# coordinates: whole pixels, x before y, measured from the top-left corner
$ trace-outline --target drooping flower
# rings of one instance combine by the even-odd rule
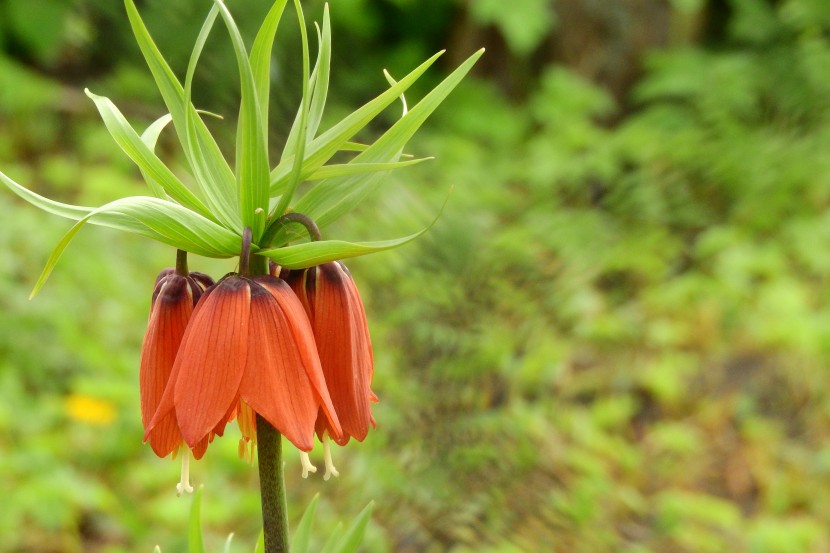
[[[351,274],[342,262],[331,262],[308,269],[289,271],[277,267],[273,270],[287,281],[300,299],[310,320],[327,387],[342,427],[342,436],[338,438],[322,410],[318,415],[315,427],[318,437],[324,443],[327,474],[338,474],[332,463],[326,438],[330,437],[339,445],[345,445],[352,438],[362,442],[368,434],[369,426],[376,426],[371,411],[371,403],[378,400],[370,388],[373,375],[373,358],[371,342],[363,304]],[[306,464],[304,458],[304,471],[308,471]]]
[[[243,438],[240,449],[249,441],[255,443],[255,415],[259,414],[302,451],[312,449],[316,417],[322,411],[333,436],[340,438],[341,429],[324,380],[310,324],[301,303],[286,283],[272,276],[247,277],[230,273],[207,291],[193,312],[184,334],[168,385],[147,431],[151,434],[164,419],[174,416],[184,441],[193,449],[210,439],[211,433],[220,433],[229,420],[238,416]]]
[[[159,420],[151,431],[149,425],[156,412],[168,383],[184,332],[195,306],[207,287],[213,285],[213,280],[205,274],[187,271],[185,253],[180,251],[179,258],[180,262],[178,270],[171,268],[163,270],[157,278],[152,299],[150,315],[142,346],[140,369],[140,389],[142,422],[147,433],[145,439],[160,458],[178,450],[182,439],[175,417],[168,416]],[[198,459],[205,450],[194,452]]]

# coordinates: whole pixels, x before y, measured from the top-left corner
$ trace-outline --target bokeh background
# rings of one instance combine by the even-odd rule
[[[382,67],[399,77],[438,49],[449,51],[407,95],[412,103],[474,50],[486,45],[487,54],[408,148],[412,154],[437,156],[435,161],[396,172],[379,195],[327,234],[354,240],[391,238],[415,231],[433,217],[451,186],[455,188],[440,222],[411,246],[349,263],[367,304],[375,348],[378,429],[365,441],[335,452],[341,478],[301,480],[298,458],[291,453],[286,466],[293,524],[314,494],[321,493],[316,541],[374,499],[375,511],[364,549],[369,553],[664,552],[830,552],[830,310],[830,3],[820,0],[331,0],[334,46],[332,86],[324,127],[385,88]],[[0,203],[0,552],[117,552],[184,551],[189,500],[174,496],[180,466],[142,446],[137,387],[138,357],[155,273],[175,260],[170,248],[102,228],[84,229],[40,295],[30,302],[27,295],[53,246],[70,225],[1,192]],[[110,97],[141,128],[166,111],[132,38],[122,4],[112,0],[0,0],[0,167],[7,175],[51,197],[88,206],[144,190],[138,172],[110,139],[82,87]],[[209,549],[218,552],[228,533],[236,533],[232,552],[251,551],[260,526],[256,470],[237,459],[234,428],[193,469],[194,481],[205,485],[204,518]],[[229,41],[217,24],[197,74],[195,103],[228,118],[209,124],[231,151],[238,84]],[[137,3],[161,49],[181,76],[209,0],[145,0]],[[278,153],[299,101],[299,38],[290,10],[281,24],[275,56],[271,142]],[[264,0],[231,0],[230,7],[249,40],[270,4]],[[233,268],[227,262],[194,258],[190,265],[218,276]],[[159,143],[163,158],[176,165],[181,156],[171,132]],[[400,113],[396,104],[361,137],[369,141]],[[309,19],[320,20],[322,1],[303,2]]]

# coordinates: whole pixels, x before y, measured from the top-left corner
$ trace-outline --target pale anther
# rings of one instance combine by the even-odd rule
[[[310,473],[317,473],[317,467],[312,464],[310,460],[309,453],[302,451],[300,453],[300,458],[302,466],[302,477],[307,478]]]
[[[324,449],[324,455],[326,471],[324,475],[324,480],[328,481],[333,474],[334,478],[339,476],[339,473],[335,467],[332,459],[330,445],[327,435],[324,435],[323,443]]]
[[[184,492],[193,493],[194,490],[189,481],[189,468],[190,452],[186,450],[182,455],[181,478],[176,487],[177,491],[177,496],[181,496]]]

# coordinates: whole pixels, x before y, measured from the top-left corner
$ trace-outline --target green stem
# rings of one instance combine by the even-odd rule
[[[260,241],[261,247],[266,248],[270,247],[270,244],[277,232],[282,228],[291,223],[295,223],[303,225],[308,233],[311,241],[320,241],[322,238],[319,228],[311,218],[304,214],[297,212],[289,212],[274,220],[268,227],[264,233]]]
[[[281,434],[266,420],[258,414],[256,418],[258,463],[260,482],[265,553],[288,553],[289,549],[288,532],[287,507],[282,460],[282,445]]]
[[[177,250],[176,267],[176,272],[178,275],[187,277],[189,275],[187,257],[187,252],[183,250]]]

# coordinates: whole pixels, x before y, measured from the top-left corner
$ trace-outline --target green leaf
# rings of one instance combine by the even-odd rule
[[[234,534],[230,533],[227,538],[223,549],[223,553],[230,553],[231,549],[231,545]]]
[[[265,532],[261,531],[258,537],[255,547],[255,552],[253,553],[265,553],[264,540],[264,533]]]
[[[291,543],[291,551],[295,553],[308,553],[310,540],[311,529],[315,516],[317,506],[319,499],[319,494],[316,494],[311,501],[305,511],[294,533]]]
[[[389,129],[374,143],[358,155],[348,164],[375,163],[393,163],[399,158],[403,149],[413,135],[448,95],[460,82],[483,53],[480,49],[448,76]],[[347,174],[320,182],[303,195],[293,207],[294,211],[302,213],[310,217],[322,228],[338,219],[356,207],[379,186],[386,175],[384,171],[365,176],[360,174]],[[281,244],[297,239],[298,235],[290,230],[277,232],[272,243]]]
[[[314,138],[321,122],[326,102],[330,76],[331,48],[331,29],[328,2],[324,6],[322,33],[318,28],[319,50],[315,68],[318,74],[315,80],[308,120],[307,141]]]
[[[303,55],[303,83],[299,125],[294,150],[292,167],[284,189],[274,212],[278,218],[284,213],[290,202],[299,183],[302,179],[303,162],[305,159],[307,128],[310,101],[309,96],[309,57],[308,42],[303,13],[299,0],[294,0],[301,34]]]
[[[118,229],[146,236],[179,249],[208,257],[230,257],[237,254],[240,247],[240,237],[225,228],[178,204],[157,198],[136,196],[118,199],[93,210],[78,220],[55,247],[34,287],[30,297],[34,297],[46,281],[66,248],[74,237],[85,224],[96,217],[108,216],[108,220],[115,220]]]
[[[319,180],[359,174],[364,174],[380,172],[386,172],[421,163],[435,158],[429,157],[404,161],[385,163],[356,163],[325,165],[308,177],[309,181]]]
[[[324,13],[322,33],[316,25],[318,37],[318,54],[314,69],[309,80],[309,87],[313,87],[306,131],[306,142],[310,142],[316,135],[323,113],[327,97],[330,75],[331,47],[331,34],[328,4],[324,4]],[[302,121],[302,104],[297,112],[284,147],[283,158],[296,148],[297,137]]]
[[[56,215],[70,219],[77,220],[86,216],[95,209],[93,207],[76,206],[59,202],[49,199],[29,190],[16,182],[0,171],[0,182],[3,182],[12,192],[33,205],[43,210]]]
[[[398,82],[395,86],[391,87],[346,117],[333,127],[312,141],[305,153],[300,180],[312,174],[324,164],[338,151],[344,148],[350,139],[414,83],[435,61],[444,51],[435,54]],[[293,157],[283,159],[280,163],[271,173],[271,197],[283,194],[289,182],[291,169],[295,163]]]
[[[184,152],[192,171],[204,194],[206,203],[217,218],[230,228],[241,232],[241,220],[239,216],[235,177],[212,136],[192,105],[185,100],[184,90],[155,44],[135,7],[133,0],[124,0],[127,12],[133,32],[171,116],[180,142],[184,148]],[[188,122],[196,129],[189,131]],[[188,134],[195,134],[190,142]]]
[[[337,240],[326,240],[304,243],[285,247],[261,250],[255,253],[267,257],[282,266],[289,269],[300,269],[314,266],[333,261],[366,255],[400,247],[424,234],[436,222],[434,221],[429,226],[415,233],[405,237],[390,240],[369,242],[349,242]]]
[[[401,94],[400,98],[402,105],[402,113],[401,117],[406,115],[408,111],[408,107],[406,99],[405,94]],[[385,68],[383,71],[384,76],[389,84],[393,86],[397,84],[397,82]]]
[[[343,533],[343,526],[342,522],[338,522],[325,544],[323,548],[319,553],[334,553],[336,547],[337,547]]]
[[[237,140],[237,176],[239,191],[239,203],[243,226],[251,228],[254,242],[260,237],[264,229],[266,215],[269,208],[269,162],[263,122],[251,65],[240,33],[230,13],[221,0],[214,0],[215,6],[218,6],[230,35],[237,61],[241,86],[241,101]]]
[[[31,204],[47,212],[66,218],[77,221],[89,215],[96,208],[61,203],[41,196],[27,189],[0,172],[0,180],[14,193]],[[117,213],[94,213],[88,222],[90,223],[146,236],[160,241],[161,236],[134,219]]]
[[[276,0],[269,11],[256,36],[250,55],[250,62],[256,89],[263,126],[263,133],[267,142],[268,134],[268,117],[269,111],[271,54],[276,31],[286,4],[287,0]]]
[[[96,95],[85,89],[87,96],[92,99],[99,111],[106,127],[116,142],[122,149],[139,167],[147,175],[161,185],[170,196],[183,205],[209,218],[213,218],[212,214],[205,206],[172,172],[153,152],[143,141],[117,108],[108,98]]]
[[[193,497],[188,526],[188,553],[205,553],[201,527],[200,512],[201,501],[203,490],[203,486],[199,486]]]
[[[365,534],[366,528],[370,519],[374,502],[370,502],[359,514],[351,524],[339,546],[334,553],[356,553],[362,542]]]
[[[168,114],[159,118],[150,125],[142,134],[140,138],[150,150],[154,152],[155,146],[162,131],[171,120],[172,122],[172,117]],[[142,169],[141,174],[150,189],[151,193],[155,196],[162,199],[167,199],[168,197],[162,185]]]

